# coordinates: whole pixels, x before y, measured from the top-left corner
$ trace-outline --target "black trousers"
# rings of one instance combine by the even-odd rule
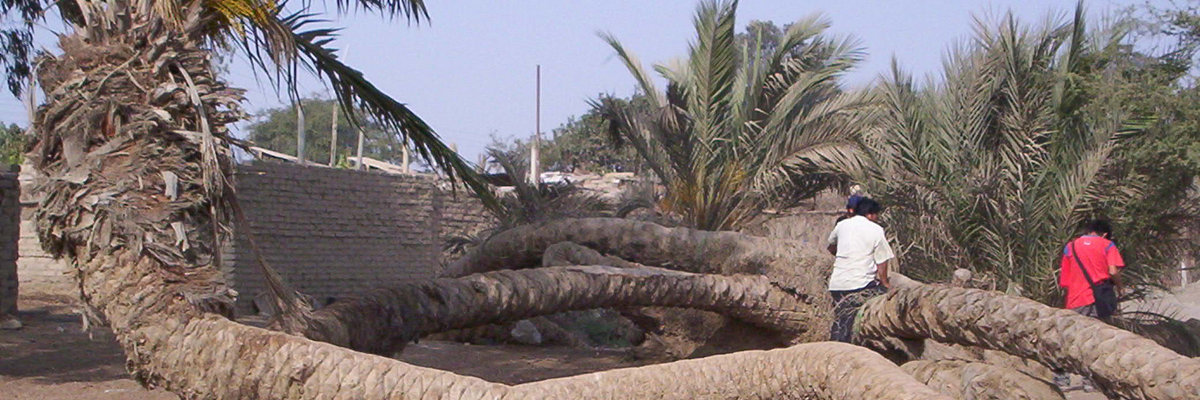
[[[830,339],[836,341],[850,343],[853,332],[853,324],[859,308],[870,298],[886,293],[886,288],[880,285],[878,281],[873,281],[866,286],[859,289],[844,291],[829,291],[833,299],[835,319],[831,328]]]

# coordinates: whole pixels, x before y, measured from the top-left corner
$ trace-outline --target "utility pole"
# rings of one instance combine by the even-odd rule
[[[25,98],[29,124],[26,133],[29,136],[33,136],[34,132],[34,121],[36,117],[36,97],[35,88],[36,84],[35,75],[31,73],[28,78],[28,83],[26,89],[27,93]]]
[[[402,161],[403,167],[402,169],[403,173],[408,174],[410,173],[410,151],[406,140],[403,144],[402,153]]]
[[[335,166],[336,162],[337,146],[336,147],[337,139],[338,117],[340,104],[337,100],[338,98],[335,93],[332,115],[331,143],[330,148],[330,157],[329,166],[331,167]],[[349,48],[349,43],[343,52],[343,56],[348,58]],[[360,138],[359,148],[361,149],[361,140]],[[361,162],[361,157],[359,161]]]
[[[358,170],[364,170],[363,155],[364,133],[363,129],[360,125],[358,128],[358,132],[357,151],[356,155],[357,159],[357,166],[356,166]]]
[[[306,141],[305,118],[302,107],[302,103],[298,98],[295,102],[297,117],[297,157],[300,164],[305,164],[305,149]]]
[[[337,153],[338,123],[339,105],[335,98],[332,108],[332,117],[331,138],[330,151],[329,166],[334,167],[336,163]]]
[[[529,181],[536,186],[540,181],[540,167],[539,163],[540,141],[540,65],[536,66],[536,87],[535,120],[535,132],[534,139],[531,146],[530,165],[530,172]]]

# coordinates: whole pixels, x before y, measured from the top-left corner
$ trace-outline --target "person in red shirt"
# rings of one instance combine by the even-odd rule
[[[1085,226],[1087,233],[1073,240],[1064,246],[1060,267],[1059,285],[1066,290],[1065,307],[1087,316],[1098,317],[1094,304],[1095,300],[1092,289],[1080,268],[1080,262],[1094,283],[1100,283],[1108,279],[1115,284],[1119,282],[1117,278],[1119,270],[1125,266],[1123,259],[1115,243],[1111,241],[1112,227],[1106,220],[1090,220]],[[1072,249],[1078,252],[1078,260]]]
[[[1085,268],[1092,281],[1098,284],[1107,280],[1115,284],[1119,284],[1118,272],[1126,265],[1115,243],[1111,241],[1112,231],[1111,225],[1106,220],[1097,219],[1086,222],[1084,229],[1087,233],[1067,243],[1064,248],[1060,264],[1059,286],[1064,288],[1066,292],[1064,308],[1070,309],[1080,314],[1095,318],[1099,318],[1091,285],[1081,270],[1081,266]],[[1060,370],[1055,370],[1054,383],[1061,389],[1066,390],[1070,382],[1069,375]],[[1085,377],[1082,388],[1086,391],[1094,391],[1092,382]]]

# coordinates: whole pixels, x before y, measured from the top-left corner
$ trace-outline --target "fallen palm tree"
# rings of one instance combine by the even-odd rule
[[[712,232],[686,228],[670,228],[649,222],[615,218],[580,218],[557,220],[520,226],[493,235],[447,267],[444,276],[461,276],[472,273],[505,269],[535,268],[544,265],[566,265],[574,263],[626,266],[631,263],[704,274],[751,274],[764,276],[771,285],[794,296],[805,310],[796,314],[805,330],[781,343],[827,340],[831,316],[823,269],[815,266],[826,264],[825,257],[805,252],[802,244],[729,232]],[[724,338],[716,336],[731,321],[719,319],[699,327],[682,327],[671,332],[681,337],[671,350],[686,357],[696,348],[706,344],[727,351]],[[686,325],[679,313],[659,312],[654,315],[668,325]],[[754,333],[752,329],[745,329],[742,335]]]
[[[1153,399],[1180,399],[1200,397],[1200,362],[1175,353],[1146,338],[1065,310],[1052,308],[1027,299],[987,291],[899,282],[896,290],[865,305],[858,323],[861,340],[928,339],[1001,351],[1093,378],[1104,391],[1112,396]],[[552,221],[501,232],[458,261],[454,270],[482,271],[508,264],[517,267],[535,267],[543,253],[562,254],[567,241],[641,264],[715,273],[758,271],[774,283],[779,273],[786,279],[813,273],[821,267],[804,264],[804,257],[789,258],[799,253],[790,243],[729,232],[707,232],[681,228],[668,228],[645,222],[603,218]],[[813,289],[800,293],[802,298],[814,299],[824,294]],[[676,256],[688,263],[669,261]],[[578,250],[568,250],[572,254],[585,253]],[[828,303],[814,306],[829,308]]]
[[[361,351],[389,355],[408,342],[427,334],[488,324],[508,322],[565,311],[613,307],[659,306],[699,309],[720,313],[777,333],[786,340],[808,330],[804,324],[807,307],[790,294],[774,287],[762,276],[744,275],[730,276],[686,273],[655,268],[618,268],[603,266],[571,266],[514,271],[505,270],[452,279],[441,279],[376,290],[362,297],[334,303],[313,313],[304,336]]]
[[[936,361],[923,360],[905,363],[901,368],[922,382],[950,396],[971,399],[1051,400],[1065,398],[1061,391],[1049,382],[1037,379],[1017,371],[999,367],[985,363],[975,362],[944,360]]]
[[[858,335],[867,340],[889,337],[907,339],[931,338],[940,342],[961,344],[997,350],[1089,377],[1110,397],[1145,399],[1200,399],[1200,360],[1182,356],[1157,344],[1151,340],[1068,310],[1052,308],[1031,300],[989,291],[930,285],[917,285],[898,289],[866,302],[856,323]]]

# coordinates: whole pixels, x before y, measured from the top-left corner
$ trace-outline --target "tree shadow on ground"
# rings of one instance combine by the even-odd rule
[[[0,367],[0,380],[4,381],[31,377],[46,383],[79,382],[95,382],[130,378],[124,367],[124,354],[107,327],[94,327],[90,332],[83,332],[80,316],[72,312],[70,307],[58,305],[41,305],[23,308],[19,313],[19,318],[24,325],[22,329],[0,331]]]

